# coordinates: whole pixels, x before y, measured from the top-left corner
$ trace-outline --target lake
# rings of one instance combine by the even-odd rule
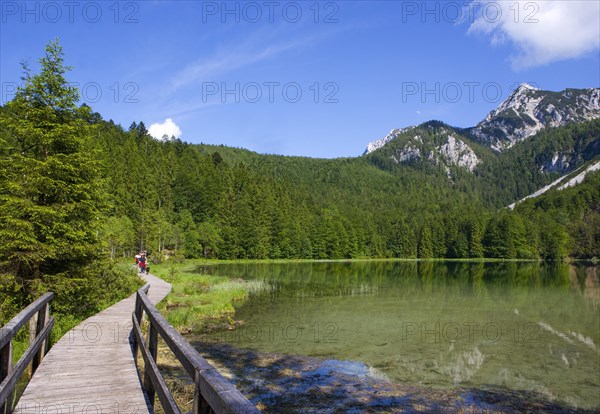
[[[235,329],[211,334],[211,338],[241,348],[267,352],[349,361],[359,361],[369,366],[369,375],[399,383],[440,389],[458,387],[496,387],[504,389],[531,391],[551,401],[559,401],[570,407],[600,408],[600,301],[599,266],[582,264],[514,262],[358,261],[267,264],[226,264],[201,267],[198,272],[256,281],[259,287],[247,301],[236,308],[235,320],[244,321]]]

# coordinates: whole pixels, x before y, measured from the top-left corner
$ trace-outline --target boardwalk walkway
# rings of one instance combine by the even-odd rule
[[[93,316],[84,321],[68,333],[51,348],[28,385],[15,410],[18,414],[139,414],[148,413],[149,409],[140,382],[129,343],[129,335],[132,327],[131,318],[135,302],[135,294],[128,298]],[[150,284],[149,297],[153,303],[159,302],[171,291],[171,285],[149,274],[145,278]]]

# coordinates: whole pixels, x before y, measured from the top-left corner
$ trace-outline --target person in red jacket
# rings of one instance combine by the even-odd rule
[[[145,273],[146,271],[146,256],[144,252],[143,252],[140,257],[139,262],[140,273]]]

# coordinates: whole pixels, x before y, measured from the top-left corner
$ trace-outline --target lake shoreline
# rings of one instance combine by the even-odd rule
[[[217,271],[202,276],[213,278],[218,291],[231,287],[236,289],[241,288],[245,293],[232,298],[225,312],[213,317],[202,316],[201,329],[183,329],[186,337],[197,349],[240,387],[243,393],[266,412],[298,412],[307,409],[311,412],[393,412],[399,408],[414,411],[457,412],[516,412],[527,411],[559,413],[596,412],[575,408],[572,402],[557,403],[558,397],[542,393],[482,383],[469,388],[470,382],[462,382],[453,387],[440,387],[432,383],[397,380],[390,380],[380,375],[358,356],[346,360],[332,358],[333,355],[308,353],[269,352],[269,348],[254,351],[235,341],[228,344],[215,342],[215,332],[249,332],[244,315],[233,311],[246,303],[251,287],[244,278],[246,264],[258,264],[249,262],[232,261],[226,264],[237,264],[239,273],[233,271],[230,277],[226,276],[227,270]],[[188,291],[185,295],[189,303],[203,302],[189,290],[189,282],[204,271],[203,267],[227,263],[221,261],[205,262],[193,261],[185,264],[179,271],[186,273]],[[389,262],[419,262],[419,276],[422,265],[440,260],[385,260]],[[301,262],[279,261],[260,262],[266,264],[293,264]],[[303,263],[344,263],[350,261],[318,261],[311,260]],[[201,284],[201,295],[215,287]],[[381,260],[360,260],[355,263],[376,262]],[[240,366],[235,366],[236,361],[247,361]],[[184,388],[190,384],[180,384],[180,388]],[[288,407],[278,411],[275,407]],[[339,407],[333,411],[326,407]],[[184,391],[182,400],[188,398]]]

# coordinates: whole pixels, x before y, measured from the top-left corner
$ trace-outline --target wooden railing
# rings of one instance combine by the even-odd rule
[[[54,297],[54,293],[49,292],[43,295],[31,304],[0,329],[0,414],[10,414],[13,408],[15,388],[19,380],[29,365],[32,364],[32,376],[41,362],[50,345],[49,336],[54,323],[54,318],[49,316],[49,303]],[[12,367],[12,341],[22,327],[32,319],[37,312],[37,321],[35,321],[35,328],[30,330],[30,345],[16,364]]]
[[[156,361],[159,334],[176,357],[195,384],[192,414],[230,413],[249,414],[259,413],[258,409],[247,399],[209,363],[171,326],[150,301],[147,295],[149,288],[148,284],[137,291],[135,309],[132,316],[133,324],[133,349],[136,362],[139,348],[144,362],[143,386],[149,398],[150,404],[154,407],[155,396],[157,395],[165,414],[180,414],[180,410],[167,387],[158,369]],[[144,311],[148,318],[149,322],[146,342],[141,329],[141,322]]]

